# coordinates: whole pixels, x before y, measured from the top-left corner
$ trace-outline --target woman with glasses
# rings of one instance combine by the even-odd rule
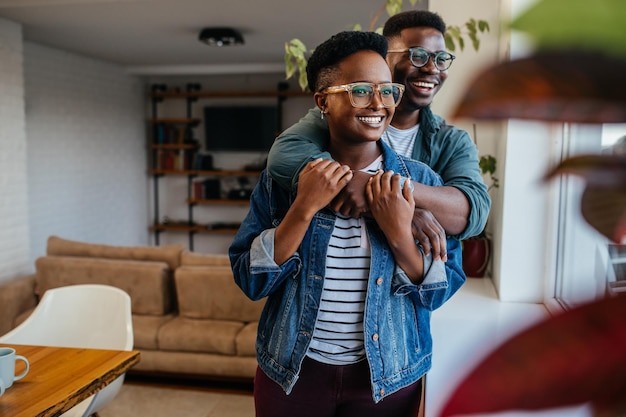
[[[492,204],[479,168],[477,149],[467,132],[449,124],[431,111],[430,105],[448,77],[448,72],[455,57],[446,51],[444,35],[447,26],[437,13],[423,10],[411,10],[396,14],[386,21],[383,32],[389,43],[387,62],[392,72],[392,80],[405,86],[404,94],[391,123],[382,136],[383,140],[399,153],[425,163],[442,176],[444,187],[435,187],[416,183],[413,192],[416,204],[413,226],[413,232],[428,254],[432,251],[435,259],[446,258],[446,235],[461,239],[476,235],[483,231]],[[331,157],[324,149],[328,136],[328,124],[321,118],[319,109],[313,108],[296,124],[284,131],[273,144],[268,156],[268,168],[272,176],[286,189],[294,189],[297,182],[297,173],[311,159]],[[344,214],[357,217],[369,211],[363,192],[369,176],[359,172],[332,203],[333,207]]]
[[[433,260],[413,238],[410,227],[415,205],[411,192],[411,180],[434,186],[442,185],[440,177],[424,164],[399,155],[380,139],[402,97],[404,86],[391,82],[391,73],[385,62],[387,43],[385,37],[369,32],[341,32],[318,46],[308,62],[307,75],[314,92],[314,100],[328,124],[330,134],[326,149],[334,160],[317,159],[307,164],[299,175],[296,194],[283,190],[264,170],[251,198],[251,207],[229,250],[235,281],[253,301],[268,297],[259,324],[256,347],[259,366],[254,383],[256,417],[323,417],[416,416],[420,405],[421,378],[431,367],[430,312],[443,304],[466,281],[461,266],[459,240],[450,240],[447,245],[448,261]],[[353,179],[354,170],[372,173],[365,190],[372,214],[371,218],[345,216],[329,207],[331,200]]]

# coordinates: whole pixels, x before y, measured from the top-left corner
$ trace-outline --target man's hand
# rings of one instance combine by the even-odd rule
[[[433,260],[440,260],[447,261],[447,249],[446,232],[430,211],[418,208],[415,208],[412,223],[412,230],[414,238],[418,240],[422,246],[426,256],[432,252]]]
[[[365,196],[365,187],[371,176],[370,174],[360,171],[353,171],[353,176],[351,180],[332,201],[329,208],[346,216],[354,218],[358,218],[370,211]]]

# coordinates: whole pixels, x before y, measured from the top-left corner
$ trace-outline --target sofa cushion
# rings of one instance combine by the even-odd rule
[[[236,351],[238,356],[249,356],[256,357],[256,342],[258,327],[258,322],[253,322],[245,325],[238,334],[235,341],[236,347]]]
[[[228,320],[244,322],[258,321],[265,301],[251,301],[234,282],[232,271],[229,267],[216,267],[182,266],[175,271],[175,284],[180,316],[185,318],[202,319]]]
[[[155,350],[159,348],[158,343],[158,333],[163,324],[171,320],[175,317],[174,314],[162,315],[145,315],[133,314],[132,317],[134,342],[133,349],[146,349]]]
[[[187,250],[183,250],[181,254],[180,261],[181,266],[221,266],[230,267],[230,261],[228,255],[220,254],[205,254],[194,252]]]
[[[131,261],[90,258],[54,256],[47,256],[36,259],[36,269],[37,291],[42,295],[47,289],[70,285],[83,284],[100,284],[116,286],[130,294],[133,313],[138,314],[161,315],[169,312],[172,308],[172,298],[171,293],[173,289],[170,269],[165,262],[153,262]]]
[[[198,376],[202,378],[210,377],[225,378],[229,380],[242,378],[251,382],[257,370],[257,362],[255,357],[245,357],[193,352],[141,350],[141,361],[127,372],[137,374],[146,373],[151,376],[155,371],[157,375],[171,374],[177,378],[192,376]],[[183,414],[178,412],[176,416]]]
[[[114,246],[108,245],[87,243],[69,240],[54,236],[50,236],[47,242],[47,254],[53,256],[71,256],[97,258],[163,262],[167,263],[172,270],[176,268],[180,265],[180,255],[184,247],[183,245],[174,245],[153,247],[149,246]]]
[[[237,335],[244,326],[242,322],[204,319],[200,320],[178,317],[161,326],[158,337],[158,343],[161,350],[175,351],[196,352],[214,353],[226,355],[236,355],[235,339]]]

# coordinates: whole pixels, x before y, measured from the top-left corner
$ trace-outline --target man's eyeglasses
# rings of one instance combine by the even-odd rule
[[[429,59],[432,59],[435,66],[438,70],[442,71],[446,70],[451,66],[452,62],[455,58],[455,56],[445,51],[432,52],[422,47],[413,47],[406,50],[389,50],[388,53],[401,53],[408,52],[410,60],[413,66],[420,68],[428,64]]]
[[[375,90],[379,93],[382,105],[385,107],[396,107],[400,102],[404,89],[404,85],[396,83],[384,83],[376,84],[365,82],[357,82],[348,84],[328,87],[321,92],[324,93],[333,93],[348,92],[352,106],[356,108],[366,108],[372,103]]]

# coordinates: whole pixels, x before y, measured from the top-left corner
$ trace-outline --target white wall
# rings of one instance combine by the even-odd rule
[[[0,18],[0,266],[0,283],[30,271],[29,256],[28,192],[26,161],[26,138],[25,129],[22,45],[22,33],[21,26]]]
[[[51,235],[92,242],[125,245],[147,244],[148,193],[146,168],[145,97],[142,84],[138,78],[127,75],[121,67],[39,45],[23,42],[21,25],[0,18],[0,196],[0,282],[34,271],[34,260],[45,253],[46,240]]]
[[[119,66],[31,43],[25,43],[25,83],[28,156],[29,208],[31,255],[33,259],[45,253],[46,238],[52,235],[89,242],[122,245],[136,245],[147,244],[147,180],[146,169],[145,96],[140,79],[128,75]]]
[[[490,24],[490,32],[479,34],[480,44],[479,49],[475,50],[466,36],[464,51],[458,49],[453,52],[456,57],[449,71],[448,77],[442,89],[434,99],[432,107],[435,112],[448,120],[448,122],[468,131],[477,144],[480,155],[490,154],[495,156],[499,145],[504,134],[504,123],[492,121],[480,121],[464,119],[454,119],[453,114],[462,96],[482,70],[498,62],[501,56],[503,47],[500,26],[500,19],[502,8],[500,0],[472,0],[463,2],[452,0],[430,0],[430,10],[439,13],[444,19],[447,25],[463,26],[470,17],[479,20],[484,20]],[[498,189],[493,189],[492,194],[496,197]],[[500,171],[495,176],[499,177]]]

